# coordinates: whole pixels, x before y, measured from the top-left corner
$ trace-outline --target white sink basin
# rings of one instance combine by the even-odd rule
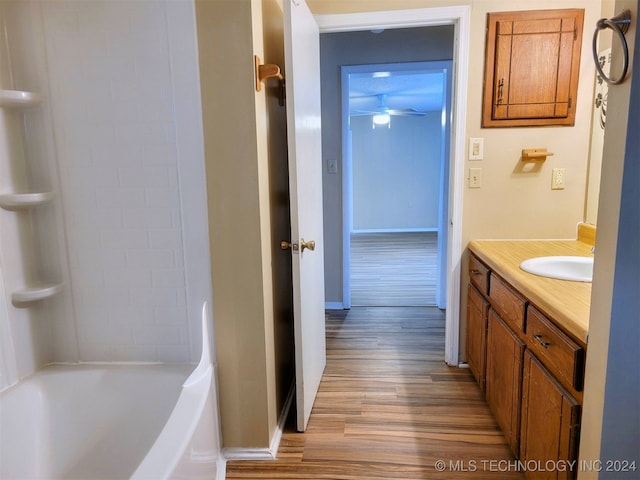
[[[538,257],[525,260],[520,264],[520,268],[525,271],[540,276],[564,280],[587,282],[592,282],[594,257],[570,256],[549,256],[547,257]]]

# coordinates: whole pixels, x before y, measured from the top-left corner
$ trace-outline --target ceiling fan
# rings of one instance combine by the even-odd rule
[[[382,119],[383,115],[387,117],[392,116],[423,116],[427,113],[411,108],[395,109],[391,109],[387,106],[386,102],[388,95],[386,94],[378,94],[374,96],[378,98],[378,105],[372,109],[368,110],[364,109],[352,109],[350,113],[351,116],[365,116],[369,115],[374,116],[374,123],[375,121],[375,117]],[[389,123],[387,121],[380,123]],[[363,98],[362,96],[357,98]]]

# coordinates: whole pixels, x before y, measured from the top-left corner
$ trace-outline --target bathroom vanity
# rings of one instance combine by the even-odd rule
[[[520,269],[520,262],[533,257],[561,255],[591,256],[591,245],[582,241],[474,241],[469,244],[469,281],[467,299],[467,362],[515,456],[523,462],[569,462],[577,460],[583,392],[584,366],[588,335],[591,283],[560,280],[533,275]],[[575,472],[558,470],[554,472],[527,472],[527,478],[574,478]]]

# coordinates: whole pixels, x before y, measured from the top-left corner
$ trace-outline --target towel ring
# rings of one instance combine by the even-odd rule
[[[592,45],[593,49],[593,56],[597,72],[607,84],[614,85],[622,83],[627,75],[629,60],[628,46],[626,41],[625,34],[628,30],[631,22],[631,14],[629,10],[625,10],[610,19],[601,19],[596,22],[596,29],[594,33]],[[607,28],[609,28],[617,34],[621,42],[623,49],[623,63],[621,76],[617,79],[609,78],[603,71],[598,59],[597,42],[598,36],[600,31]]]

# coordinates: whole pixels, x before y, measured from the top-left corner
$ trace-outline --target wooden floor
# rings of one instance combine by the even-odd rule
[[[336,480],[375,479],[385,480],[432,479],[521,479],[520,474],[499,467],[499,461],[514,461],[506,443],[468,370],[444,365],[444,314],[434,307],[390,308],[378,307],[329,312],[327,323],[327,365],[306,433],[298,433],[289,425],[284,432],[276,461],[230,461],[227,465],[227,479],[332,479]],[[439,460],[445,462],[443,471],[436,471]]]
[[[351,306],[436,306],[436,290],[437,232],[392,232],[390,233],[360,233],[351,235]]]

